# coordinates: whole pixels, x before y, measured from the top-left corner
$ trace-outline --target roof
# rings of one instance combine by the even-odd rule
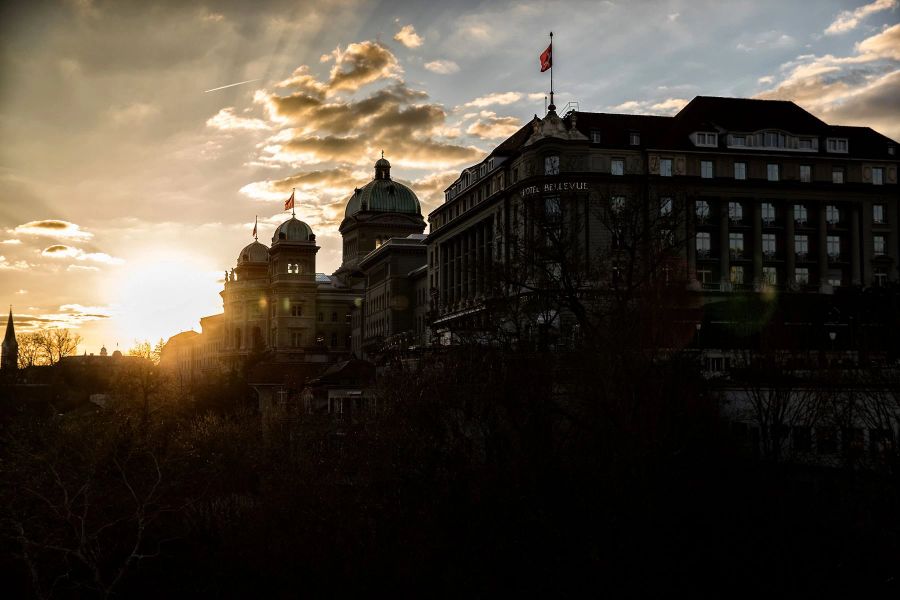
[[[268,262],[269,256],[269,252],[267,247],[257,241],[255,241],[244,247],[239,254],[237,262],[238,265],[242,265],[246,263],[264,263]]]
[[[378,160],[375,167],[376,175],[373,180],[361,188],[355,188],[353,195],[349,198],[345,211],[345,217],[350,217],[362,211],[379,212],[391,212],[421,215],[421,207],[416,194],[408,187],[390,178],[390,163],[384,158]]]
[[[370,383],[375,379],[375,365],[367,361],[359,359],[350,359],[348,360],[336,363],[328,368],[322,375],[308,382],[310,386],[321,385],[360,384]]]
[[[310,227],[304,222],[299,220],[293,216],[283,223],[276,229],[272,239],[273,245],[277,243],[284,242],[315,241],[315,237]]]

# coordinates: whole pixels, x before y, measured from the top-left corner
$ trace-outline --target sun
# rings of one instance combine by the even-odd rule
[[[114,286],[114,298],[117,308],[115,320],[116,331],[122,340],[149,340],[166,339],[175,333],[196,327],[200,317],[221,312],[221,275],[197,258],[184,254],[174,254],[166,256],[137,262],[129,262],[121,279]]]

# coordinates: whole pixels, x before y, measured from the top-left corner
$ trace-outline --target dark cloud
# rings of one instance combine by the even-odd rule
[[[17,234],[23,234],[37,236],[76,239],[89,239],[94,236],[91,233],[84,230],[77,224],[62,220],[49,219],[45,220],[32,221],[16,226],[13,231]]]
[[[350,44],[343,50],[339,47],[328,56],[327,60],[334,60],[334,65],[330,72],[329,91],[355,91],[364,85],[374,82],[382,78],[395,77],[400,71],[399,64],[395,56],[385,47],[378,42],[365,41]]]

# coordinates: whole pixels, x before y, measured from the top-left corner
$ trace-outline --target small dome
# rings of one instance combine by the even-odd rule
[[[100,356],[107,356],[108,352],[105,346],[106,345],[102,346],[100,352]]]
[[[237,262],[238,266],[247,263],[267,263],[269,256],[267,247],[256,240],[241,250]]]
[[[304,222],[293,217],[280,225],[276,230],[273,236],[272,241],[273,245],[279,242],[315,241],[315,237],[310,227]]]
[[[390,179],[390,162],[381,157],[375,164],[375,178],[363,187],[355,189],[346,206],[345,217],[350,217],[361,211],[402,213],[420,215],[421,207],[416,195],[409,187]]]
[[[119,350],[115,350],[112,355],[113,358],[121,358],[122,356],[122,352]]]

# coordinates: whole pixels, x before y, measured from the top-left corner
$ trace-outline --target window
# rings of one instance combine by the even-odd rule
[[[737,180],[746,180],[746,162],[734,162],[734,178]]]
[[[293,263],[288,263],[287,268],[287,272],[290,274],[299,274],[303,273],[301,264]]]
[[[809,269],[805,267],[799,267],[795,269],[794,278],[797,284],[802,285],[809,285]]]
[[[742,211],[742,206],[740,202],[729,202],[728,207],[728,212],[729,220],[737,223],[741,221],[743,216]]]
[[[713,178],[713,161],[701,160],[701,178]]]
[[[777,269],[774,267],[763,267],[763,279],[765,283],[772,286],[777,285]]]
[[[611,164],[611,174],[619,176],[624,175],[624,159],[612,159]]]
[[[709,212],[710,210],[708,202],[703,200],[695,202],[695,213],[697,218],[701,221],[705,221],[709,216]]]
[[[880,224],[885,223],[884,214],[884,205],[880,204],[874,204],[873,207],[873,223]]]
[[[702,257],[708,257],[710,253],[710,247],[711,237],[709,232],[700,232],[696,234],[696,250],[698,255]]]
[[[630,132],[629,139],[630,145],[631,145],[635,146],[640,145],[640,132],[636,132],[632,131],[634,132]]]
[[[661,217],[666,217],[671,216],[672,212],[672,197],[662,197],[660,200],[660,207],[659,211]]]
[[[800,138],[798,142],[798,148],[801,150],[813,150],[813,140],[810,138]]]
[[[795,253],[799,258],[804,259],[808,253],[808,235],[795,235]]]
[[[299,304],[292,304],[291,307],[291,316],[297,317],[302,316],[302,306]]]
[[[833,270],[828,272],[827,283],[833,287],[840,287],[842,283],[842,275],[840,270]]]
[[[330,346],[333,348],[337,347],[337,334],[332,332],[330,342]]]
[[[770,225],[774,223],[776,217],[775,214],[775,207],[770,203],[763,203],[761,206],[761,214],[762,222],[767,225]]]
[[[779,165],[774,163],[769,163],[767,166],[767,179],[770,181],[779,181]]]
[[[828,224],[833,225],[838,224],[840,220],[840,214],[839,210],[836,206],[832,205],[828,205],[826,208],[826,220]]]
[[[337,312],[332,312],[331,317],[331,322],[336,322],[338,321],[338,317]]]
[[[699,281],[703,284],[708,284],[712,282],[712,271],[708,269],[698,269],[697,274]]]
[[[872,168],[872,183],[875,185],[883,185],[883,174],[884,170],[880,167]]]
[[[317,316],[317,321],[319,322],[323,322],[323,313],[321,312],[319,312]]]
[[[621,211],[625,205],[625,196],[612,196],[610,200],[610,207],[613,212],[617,213]]]
[[[545,166],[544,171],[545,175],[559,175],[559,156],[553,155],[545,158]]]
[[[601,143],[601,132],[598,130],[591,130],[590,135],[591,139],[591,143],[593,143],[597,144]]]
[[[846,138],[827,138],[827,151],[837,153],[848,153],[848,142]]]
[[[811,165],[800,165],[800,182],[811,182]]]
[[[736,285],[740,285],[744,283],[744,266],[730,266],[730,282]]]
[[[729,233],[729,247],[732,258],[740,258],[743,256],[744,244],[744,237],[742,233]]]
[[[671,177],[672,175],[672,159],[660,159],[660,176]]]
[[[717,134],[713,133],[701,132],[696,134],[696,146],[708,146],[713,147],[717,146]]]
[[[544,217],[549,221],[555,221],[560,218],[561,212],[560,200],[559,196],[549,196],[544,198]]]
[[[771,258],[775,256],[776,252],[776,234],[762,234],[762,252],[767,258]]]
[[[291,341],[291,347],[301,347],[303,343],[303,336],[302,331],[292,330],[290,331]]]
[[[840,238],[837,236],[827,236],[826,243],[827,253],[830,259],[836,259],[840,257]]]
[[[731,141],[733,146],[746,146],[746,136],[742,135],[733,135]]]
[[[887,274],[883,267],[877,267],[873,275],[873,282],[875,286],[880,287],[884,287],[887,282]]]
[[[840,184],[844,183],[844,169],[841,167],[834,167],[832,170],[832,182],[835,184]]]
[[[794,218],[796,223],[802,225],[806,225],[808,216],[806,207],[803,205],[794,205]]]
[[[873,251],[876,256],[881,256],[885,254],[885,236],[873,236]]]

